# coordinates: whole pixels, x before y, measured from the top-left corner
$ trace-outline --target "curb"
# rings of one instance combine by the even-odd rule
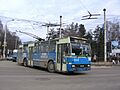
[[[0,61],[5,61],[7,59],[0,59]]]
[[[116,64],[108,63],[92,63],[91,66],[120,66],[120,64]]]
[[[91,68],[111,68],[113,66],[91,66]]]

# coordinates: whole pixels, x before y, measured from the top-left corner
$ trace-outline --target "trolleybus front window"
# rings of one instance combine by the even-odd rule
[[[86,44],[86,45],[79,43],[75,43],[73,44],[72,42],[72,55],[81,56],[89,56],[90,54],[90,50],[89,45]]]
[[[90,55],[91,51],[90,53],[90,48],[89,44],[84,44],[82,45],[83,49],[83,55],[90,56]]]
[[[81,54],[82,54],[82,49],[80,48],[80,44],[79,43],[75,43],[73,44],[72,42],[72,55],[77,55],[77,56]]]

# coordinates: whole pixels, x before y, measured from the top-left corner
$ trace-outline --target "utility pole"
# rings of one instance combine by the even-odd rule
[[[49,24],[47,27],[47,37],[49,40]]]
[[[6,41],[6,37],[7,27],[7,23],[15,20],[13,19],[8,21],[5,23],[5,30],[4,37],[4,41],[3,45],[4,43],[3,48],[3,58],[7,57],[5,56],[7,43]]]
[[[107,61],[107,53],[106,50],[107,52],[106,41],[106,9],[103,9],[104,13],[104,63],[108,62]]]
[[[62,57],[62,49],[61,51],[62,46],[61,45],[59,46],[60,52],[59,50],[60,54],[60,59],[59,57],[60,61],[60,69],[62,72],[62,62],[63,64]],[[60,29],[59,34],[59,38],[62,38],[61,30],[62,28],[62,16],[60,16]]]
[[[6,42],[6,34],[7,28],[7,24],[5,24],[5,28],[4,37],[4,41],[3,45],[4,43],[3,48],[3,58],[7,57],[5,56],[6,48],[7,43]]]
[[[16,37],[15,44],[15,49],[17,49],[17,47],[18,37]]]
[[[60,16],[60,33],[59,38],[62,38],[61,30],[62,28],[62,16]]]

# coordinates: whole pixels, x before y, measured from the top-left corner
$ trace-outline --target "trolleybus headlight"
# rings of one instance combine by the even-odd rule
[[[76,65],[72,65],[72,68],[76,67],[74,66]]]
[[[90,67],[90,65],[87,66]]]
[[[73,64],[70,62],[68,62],[68,64]]]

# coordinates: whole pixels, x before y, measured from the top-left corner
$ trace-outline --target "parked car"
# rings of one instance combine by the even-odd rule
[[[6,57],[7,60],[12,61],[13,59],[12,55],[10,55]]]

